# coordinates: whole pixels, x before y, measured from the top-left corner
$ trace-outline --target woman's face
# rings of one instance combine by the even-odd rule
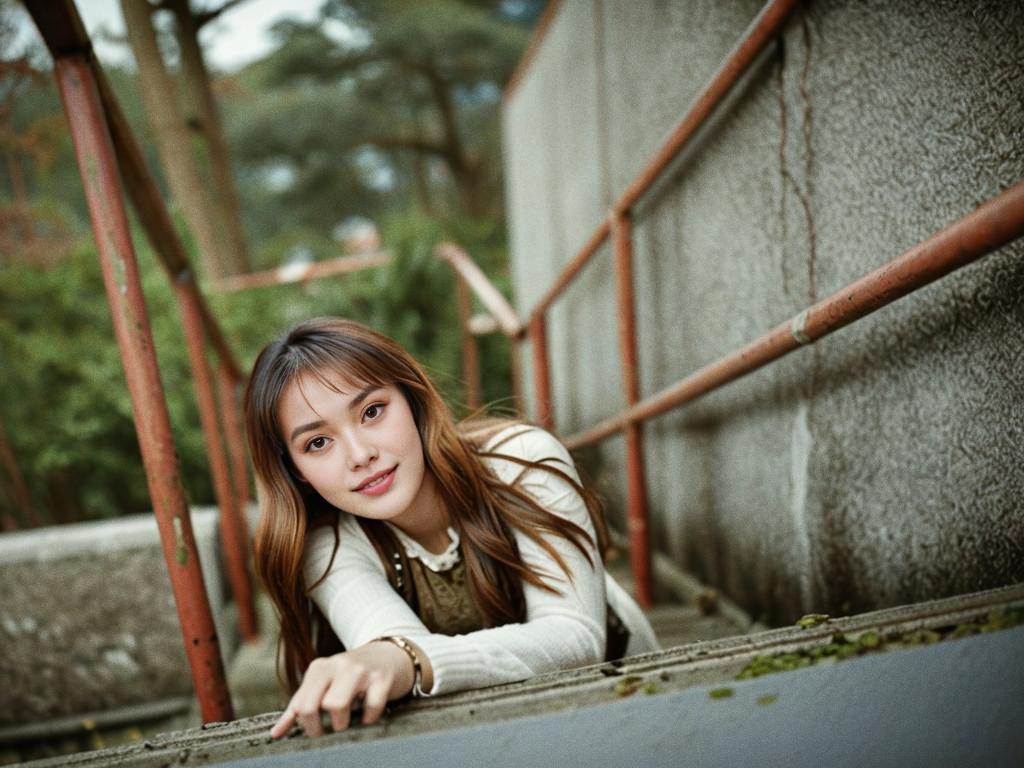
[[[436,512],[433,477],[426,471],[422,442],[407,400],[397,386],[362,385],[339,378],[331,382],[338,391],[326,386],[315,377],[305,375],[293,380],[285,390],[278,405],[278,424],[282,437],[301,482],[307,482],[330,504],[353,515],[403,524],[420,525]]]

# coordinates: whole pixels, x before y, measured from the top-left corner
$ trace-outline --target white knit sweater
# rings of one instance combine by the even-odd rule
[[[385,634],[412,637],[432,663],[434,681],[431,695],[521,680],[540,673],[597,663],[604,659],[607,600],[631,631],[627,656],[658,649],[649,622],[632,598],[605,572],[596,548],[591,547],[592,566],[575,546],[560,537],[548,537],[575,576],[570,582],[556,562],[529,537],[515,533],[522,559],[545,576],[544,580],[561,592],[557,595],[524,583],[527,621],[454,636],[432,634],[390,585],[376,551],[352,515],[341,514],[338,528],[341,541],[327,577],[310,593],[346,648],[355,648]],[[497,452],[532,461],[546,461],[579,480],[567,449],[546,431],[516,425],[501,431],[489,443]],[[550,473],[536,469],[525,472],[519,482],[544,508],[581,526],[593,538],[594,530],[582,498],[563,480]],[[304,570],[308,584],[317,581],[327,569],[335,538],[329,528],[319,528],[310,534],[305,553]],[[489,466],[499,478],[511,484],[524,468],[511,461],[488,459]]]

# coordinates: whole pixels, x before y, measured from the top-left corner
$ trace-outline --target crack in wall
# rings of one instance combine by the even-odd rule
[[[816,248],[817,236],[812,201],[813,190],[811,175],[813,160],[811,99],[807,85],[811,56],[811,39],[809,23],[805,15],[800,18],[804,53],[804,62],[797,80],[797,87],[803,107],[801,126],[801,133],[803,141],[803,186],[799,182],[790,168],[786,150],[788,138],[788,106],[786,100],[786,69],[787,59],[785,39],[780,37],[778,48],[778,81],[780,112],[779,166],[783,182],[783,191],[781,201],[782,236],[785,244],[787,236],[785,210],[786,187],[792,189],[802,209],[807,228],[808,254],[808,299],[811,304],[816,300]],[[791,295],[788,272],[783,257],[783,286],[787,295]]]
[[[800,309],[815,302],[817,295],[817,234],[813,203],[813,125],[809,81],[812,45],[810,24],[805,12],[800,18],[800,38],[803,60],[795,82],[798,103],[790,104],[787,98],[787,65],[789,61],[785,35],[780,36],[777,52],[777,80],[780,132],[778,158],[781,179],[780,212],[782,252],[781,265],[782,288],[785,296],[795,300]],[[812,610],[823,593],[808,524],[807,501],[814,496],[810,491],[813,448],[813,401],[819,364],[817,347],[812,345],[803,394],[794,422],[791,436],[790,479],[790,515],[796,550],[802,565],[796,573],[801,605],[804,610]],[[787,209],[787,193],[790,189],[796,199],[805,223],[807,244],[806,293],[794,290],[793,276],[787,266],[786,250],[789,239]],[[791,136],[802,151],[802,164],[798,166],[790,161],[791,153],[787,151]],[[790,126],[790,108],[798,115],[799,126]]]

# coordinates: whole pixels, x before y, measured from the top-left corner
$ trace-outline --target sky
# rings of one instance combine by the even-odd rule
[[[308,21],[316,18],[323,0],[245,0],[227,11],[201,31],[200,36],[209,68],[222,72],[234,71],[267,53],[273,45],[267,30],[277,21],[286,18]],[[124,37],[124,26],[119,0],[76,0],[76,5],[101,61],[110,64],[123,64],[131,61],[128,45],[105,42],[97,34],[102,28],[118,37]],[[223,0],[194,1],[194,7],[218,7]],[[31,26],[26,14],[25,21]]]

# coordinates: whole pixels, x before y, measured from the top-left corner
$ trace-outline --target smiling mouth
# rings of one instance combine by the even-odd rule
[[[355,488],[355,492],[370,493],[378,492],[384,490],[390,482],[397,467],[394,467],[390,469],[376,474]]]

